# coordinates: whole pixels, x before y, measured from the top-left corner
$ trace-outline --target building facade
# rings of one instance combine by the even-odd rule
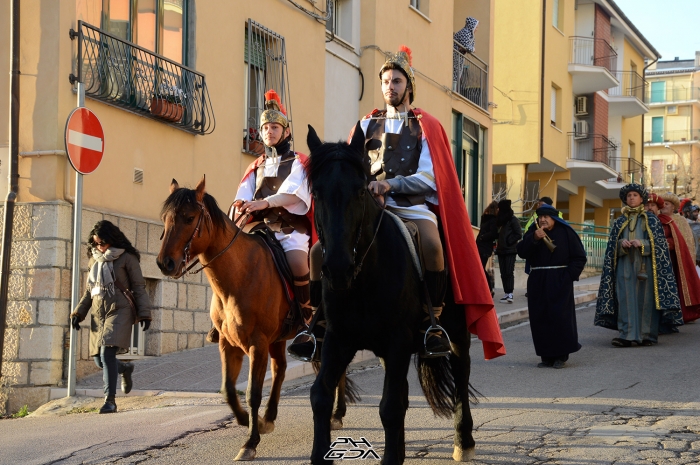
[[[649,167],[647,182],[652,189],[659,192],[673,192],[685,197],[696,197],[700,183],[700,51],[695,54],[695,59],[680,60],[677,56],[674,60],[656,62],[646,70],[645,77],[649,83],[647,94],[650,110],[645,116],[644,127],[645,164]]]
[[[142,254],[141,264],[153,304],[153,324],[145,335],[136,328],[131,359],[202,347],[211,324],[209,317],[211,290],[202,273],[177,281],[163,278],[155,263],[162,227],[160,208],[172,178],[191,188],[206,173],[207,189],[225,210],[231,204],[244,170],[261,152],[257,129],[264,91],[275,88],[289,111],[296,151],[306,152],[306,125],[310,123],[325,140],[345,139],[357,120],[375,108],[383,108],[378,72],[387,54],[405,44],[412,48],[417,87],[416,104],[440,119],[454,145],[456,164],[471,217],[477,219],[491,188],[492,124],[489,104],[492,80],[494,0],[445,1],[411,0],[244,1],[202,0],[75,0],[56,2],[22,1],[21,19],[19,193],[16,205],[0,406],[13,413],[26,404],[32,409],[48,400],[51,388],[66,386],[71,286],[72,221],[76,178],[64,151],[65,119],[76,106],[78,81],[85,87],[85,105],[97,114],[105,130],[105,153],[99,169],[84,178],[81,240],[85,241],[94,223],[105,218],[117,224]],[[453,81],[453,33],[462,27],[467,16],[479,18],[475,53],[462,55],[461,82]],[[88,353],[88,331],[79,332],[78,379],[97,370]],[[0,36],[0,88],[9,89],[9,36]],[[0,191],[7,192],[8,131],[0,130]],[[9,128],[9,92],[0,92],[0,127]],[[10,3],[2,2],[0,14],[9,27]],[[84,278],[88,264],[83,241],[80,265]]]
[[[645,60],[656,61],[658,53],[612,0],[548,0],[536,2],[540,8],[532,8],[532,4],[496,5],[496,16],[494,101],[497,105],[494,115],[494,193],[504,195],[513,200],[515,210],[529,215],[538,197],[549,196],[570,222],[608,226],[612,208],[620,206],[618,193],[621,186],[630,181],[641,181],[644,171],[642,160],[642,115],[648,112],[643,74]]]

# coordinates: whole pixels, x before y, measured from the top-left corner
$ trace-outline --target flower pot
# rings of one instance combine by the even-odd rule
[[[182,118],[184,111],[183,105],[170,102],[162,98],[152,98],[150,106],[150,111],[153,115],[172,122],[179,122]]]
[[[248,146],[247,151],[257,155],[262,155],[265,151],[264,145],[261,141],[257,140],[251,140],[253,141],[248,141]]]

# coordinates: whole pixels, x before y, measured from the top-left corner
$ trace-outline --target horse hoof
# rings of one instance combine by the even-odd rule
[[[458,446],[454,446],[453,459],[459,462],[465,462],[470,461],[475,458],[475,448],[473,447],[465,450]]]
[[[256,454],[256,450],[251,448],[245,448],[245,447],[240,450],[238,454],[234,460],[237,461],[251,461],[255,459]]]
[[[258,429],[260,434],[268,434],[273,432],[275,428],[275,426],[273,422],[267,422],[261,421],[260,420]]]
[[[332,418],[330,423],[331,429],[332,431],[339,430],[343,428],[343,424],[342,419],[338,419]]]

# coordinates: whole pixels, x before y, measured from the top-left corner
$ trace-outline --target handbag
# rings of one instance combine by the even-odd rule
[[[131,290],[125,288],[120,284],[118,280],[115,279],[114,282],[118,288],[122,293],[127,300],[131,309],[134,320],[137,321],[137,317],[136,306],[135,298]]]

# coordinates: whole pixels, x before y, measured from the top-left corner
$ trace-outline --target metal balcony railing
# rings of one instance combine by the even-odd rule
[[[569,158],[575,160],[596,162],[600,162],[610,166],[610,158],[614,157],[617,150],[617,146],[608,140],[605,136],[598,134],[590,134],[584,135],[573,133],[569,133],[570,140],[569,151]]]
[[[648,88],[646,94],[647,102],[652,104],[656,103],[679,102],[683,102],[696,100],[700,100],[700,88],[695,87],[693,88],[688,88],[654,89]]]
[[[611,47],[609,43],[602,39],[589,38],[585,37],[573,36],[569,38],[570,40],[570,53],[569,64],[575,64],[597,66],[606,68],[611,72],[616,68],[617,58],[617,52]]]
[[[696,142],[700,141],[700,129],[690,129],[686,130],[658,131],[644,132],[644,143],[672,143],[683,142]]]
[[[611,96],[629,96],[636,97],[640,102],[645,103],[645,91],[646,81],[637,73],[633,71],[614,71],[612,73],[619,82],[619,85],[608,90],[608,94]]]
[[[215,129],[215,120],[204,75],[130,42],[126,41],[79,20],[77,31],[71,30],[71,39],[78,38],[77,75],[71,74],[71,82],[79,81],[84,84],[85,96],[164,123],[194,134],[210,134]]]
[[[468,100],[474,103],[488,112],[488,65],[474,54],[468,53],[462,53],[456,48],[461,47],[455,40],[454,44],[453,55],[454,72],[453,70],[453,89]]]
[[[620,174],[616,177],[607,179],[607,182],[616,183],[640,183],[643,181],[646,168],[643,164],[634,158],[624,157],[609,157],[609,166]]]

